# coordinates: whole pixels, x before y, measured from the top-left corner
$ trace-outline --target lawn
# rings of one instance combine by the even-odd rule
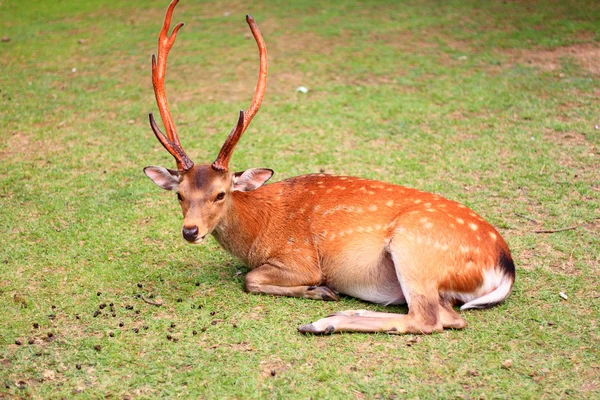
[[[470,206],[496,226],[510,245],[518,272],[513,292],[504,304],[487,310],[460,312],[470,325],[465,329],[426,336],[375,334],[300,335],[296,327],[339,310],[359,308],[405,313],[406,306],[383,307],[344,297],[338,302],[250,295],[242,291],[246,267],[225,253],[212,238],[202,246],[186,245],[181,238],[181,213],[174,194],[158,189],[142,172],[144,165],[176,166],[151,132],[146,114],[157,111],[151,84],[150,60],[169,0],[91,1],[3,0],[0,7],[0,398],[365,398],[592,398],[600,396],[600,21],[600,3],[596,1],[311,1],[210,2],[181,0],[173,22],[185,21],[169,60],[166,89],[184,148],[195,162],[212,162],[240,109],[246,109],[253,94],[258,65],[256,49],[243,16],[252,13],[266,39],[270,63],[268,86],[263,106],[239,144],[231,162],[236,170],[264,166],[276,170],[275,180],[318,171],[377,179],[437,193]],[[163,303],[160,308],[143,301],[142,297]]]

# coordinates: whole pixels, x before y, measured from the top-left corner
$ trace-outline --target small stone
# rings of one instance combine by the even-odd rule
[[[100,311],[98,310],[96,310],[93,315],[93,317],[97,317],[100,313]]]
[[[122,323],[121,321],[119,324],[119,327],[123,327],[124,325],[123,321]]]
[[[183,299],[182,298],[178,298],[177,301],[179,303],[183,302]]]
[[[103,293],[99,291],[98,291],[97,294],[97,296],[99,296]]]
[[[171,323],[170,326],[171,328],[175,328],[176,326],[176,324],[175,323]]]
[[[110,332],[109,335],[110,337],[114,337],[115,336],[114,332]]]
[[[16,338],[15,343],[17,346],[21,346],[22,344],[21,340],[17,339]]]
[[[52,338],[54,336],[52,332],[48,332],[47,335],[48,338]]]
[[[211,323],[211,325],[214,325],[212,326],[217,325],[218,322],[215,320],[214,319]]]
[[[270,373],[272,377],[276,376],[276,370],[274,369],[272,369]]]
[[[55,319],[56,315],[54,314],[50,314],[49,313],[48,318],[52,320],[53,319]]]
[[[12,39],[9,38],[11,37],[6,36],[2,37],[1,41],[4,42],[8,42]]]
[[[137,287],[140,288],[144,287],[143,286],[142,283],[137,283]]]
[[[101,351],[101,345],[95,345],[94,348],[96,351]]]
[[[33,328],[38,329],[39,328],[39,324],[36,322],[34,323],[33,324]]]
[[[502,368],[506,369],[510,369],[511,368],[513,364],[513,360],[509,359],[502,361]]]
[[[201,332],[206,332],[207,328],[206,327],[202,327],[204,328],[201,328]]]
[[[114,305],[114,303],[112,302],[108,305],[111,307],[115,306]]]
[[[55,305],[51,305],[51,308],[54,309],[57,307]]]
[[[210,316],[214,316],[216,313],[217,312],[214,311],[210,312]]]
[[[127,305],[126,304],[125,309],[130,310],[132,310],[134,307],[131,305]]]
[[[148,330],[150,328],[146,325],[145,324],[142,328],[145,330]]]
[[[173,338],[172,341],[174,342],[178,342],[179,340],[179,338]]]
[[[76,366],[75,366],[77,370],[81,370],[82,367],[81,364],[76,364]]]
[[[173,337],[169,334],[167,334],[166,338],[168,339],[166,340],[171,340],[172,338]]]
[[[195,286],[200,286],[200,284],[201,283],[197,282],[196,281]]]
[[[29,345],[33,345],[35,342],[35,340],[33,339],[29,339],[28,342]]]
[[[99,306],[99,309],[103,309],[107,306],[106,305],[105,303],[101,303]]]
[[[195,330],[193,330],[192,334],[195,335],[197,335],[197,331]]]
[[[135,327],[137,328],[133,328],[133,332],[136,333],[140,332],[139,331],[139,328]]]

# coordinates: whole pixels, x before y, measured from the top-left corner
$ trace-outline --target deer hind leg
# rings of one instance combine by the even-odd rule
[[[317,286],[321,279],[320,275],[316,273],[292,271],[282,267],[270,264],[264,264],[252,270],[246,275],[245,282],[245,287],[247,292],[255,294],[266,294],[280,296],[299,297],[313,299],[331,301],[337,301],[338,297],[336,293],[326,286]]]
[[[377,332],[426,334],[443,331],[443,327],[439,315],[439,299],[416,295],[413,299],[408,314],[400,314],[377,312],[362,310],[351,310],[340,312],[306,325],[301,325],[298,329],[300,333],[329,334],[337,332],[358,332],[373,333]]]
[[[425,334],[442,331],[445,327],[459,329],[465,327],[466,323],[439,294],[435,280],[435,270],[431,264],[436,259],[433,255],[413,246],[418,243],[395,238],[390,241],[388,250],[392,258],[403,293],[409,307],[409,311],[407,315],[373,312],[362,310],[351,310],[338,313],[309,324],[303,325],[298,328],[301,333],[326,334],[345,331],[366,332],[410,333]]]
[[[447,300],[440,298],[439,301],[439,317],[443,328],[458,329],[464,328],[467,324],[465,320],[457,313],[453,309],[451,305]],[[393,319],[395,314],[383,312],[370,311],[368,310],[361,309],[357,310],[347,310],[333,313],[327,317],[339,316],[356,317],[387,318],[388,319]]]

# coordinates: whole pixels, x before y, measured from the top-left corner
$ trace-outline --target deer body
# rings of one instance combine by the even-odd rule
[[[177,192],[184,216],[183,235],[187,241],[198,244],[210,232],[224,249],[243,261],[250,269],[244,281],[248,292],[336,301],[340,293],[378,304],[408,304],[409,312],[405,315],[355,310],[340,312],[299,328],[300,332],[317,334],[345,331],[413,333],[428,333],[449,328],[462,328],[467,324],[452,307],[463,303],[462,309],[489,307],[503,301],[509,294],[515,278],[515,270],[508,246],[499,233],[485,220],[465,206],[433,194],[386,183],[359,178],[318,174],[300,176],[265,185],[274,172],[267,169],[251,169],[237,173],[230,172],[227,166],[234,147],[260,106],[266,81],[266,47],[252,19],[248,20],[260,49],[261,67],[255,98],[246,113],[241,112],[236,126],[223,146],[216,161],[211,164],[194,165],[183,152],[167,108],[163,85],[167,54],[181,24],[176,27],[171,37],[167,36],[171,15],[177,0],[172,0],[159,40],[159,63],[153,62],[153,80],[159,108],[167,129],[167,138],[162,135],[151,116],[151,126],[163,145],[177,159],[178,171],[157,167],[146,167],[145,172],[159,187]]]

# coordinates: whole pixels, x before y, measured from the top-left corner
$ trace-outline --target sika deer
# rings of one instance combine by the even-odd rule
[[[387,183],[352,177],[319,174],[299,176],[263,186],[274,174],[271,169],[255,168],[236,173],[229,170],[229,162],[235,146],[259,108],[265,93],[267,70],[267,56],[264,41],[253,19],[247,15],[247,21],[258,45],[260,60],[259,78],[251,105],[246,112],[240,112],[238,121],[212,164],[195,165],[182,149],[168,106],[164,88],[167,56],[183,23],[177,25],[169,37],[168,32],[173,11],[179,0],[173,0],[169,6],[159,38],[158,57],[152,59],[152,79],[157,103],[168,136],[163,136],[150,113],[150,124],[157,138],[176,160],[177,171],[151,165],[143,170],[161,188],[176,192],[183,212],[183,237],[190,243],[200,243],[209,233],[229,252],[243,261],[250,270],[244,279],[247,292],[336,301],[341,293],[379,304],[407,304],[410,310],[406,315],[355,310],[341,312],[298,328],[300,332],[318,334],[345,331],[409,333],[429,333],[447,328],[464,328],[467,322],[452,308],[456,304],[463,304],[460,310],[488,307],[502,302],[509,294],[515,278],[515,269],[508,246],[499,233],[481,217],[463,205],[436,195]]]

